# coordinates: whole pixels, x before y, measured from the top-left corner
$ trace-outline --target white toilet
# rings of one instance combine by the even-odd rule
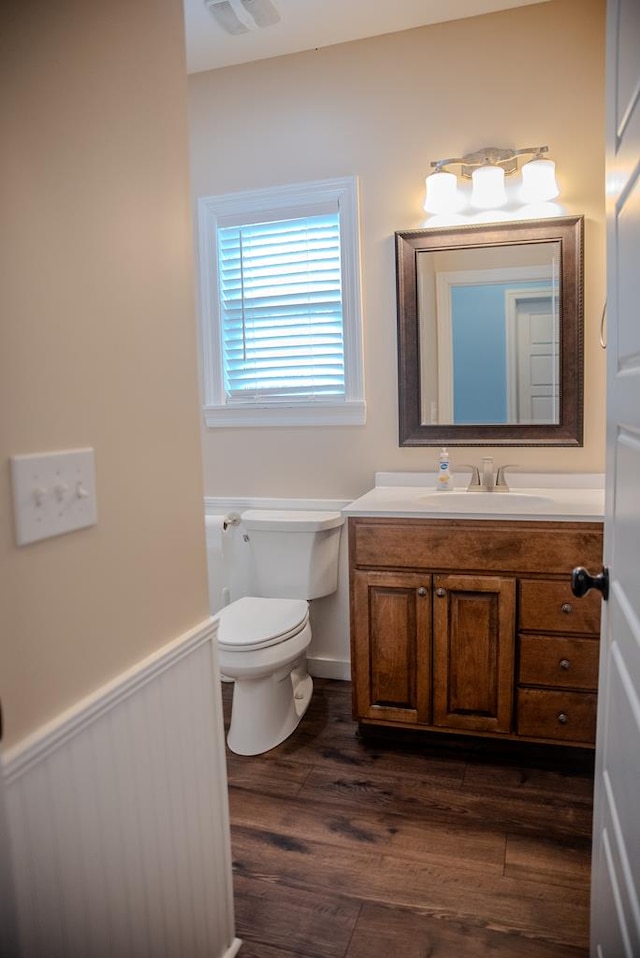
[[[311,640],[308,600],[329,594],[337,590],[339,543],[343,517],[336,512],[246,510],[242,516],[253,558],[255,583],[259,596],[244,596],[217,612],[219,661],[221,673],[235,681],[231,721],[227,741],[230,749],[237,754],[254,755],[267,751],[284,741],[298,725],[310,702],[313,684],[306,667],[306,650]]]

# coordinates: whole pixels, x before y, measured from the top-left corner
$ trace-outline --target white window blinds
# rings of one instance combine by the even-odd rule
[[[199,198],[198,203],[201,332],[204,418],[208,427],[231,427],[362,425],[366,419],[364,392],[357,178],[344,177]]]
[[[345,398],[343,307],[339,216],[336,211],[321,214],[256,223],[227,226],[218,228],[218,265],[224,389],[227,403]]]

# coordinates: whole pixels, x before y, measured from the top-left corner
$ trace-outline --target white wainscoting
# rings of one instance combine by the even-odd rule
[[[307,655],[309,673],[316,677],[350,681],[349,594],[347,525],[345,521],[341,537],[337,593],[311,601],[310,613],[312,632],[312,640]],[[240,525],[230,526],[221,538],[212,529],[207,535],[207,554],[211,611],[213,615],[231,600],[252,593],[248,545],[243,541],[244,527],[240,521]],[[341,511],[350,501],[346,500],[204,497],[205,517],[222,517],[236,514],[240,516],[248,509]]]
[[[235,938],[226,774],[220,690],[215,640],[216,624],[208,620],[111,682],[5,755],[4,766],[7,809],[22,958],[232,958],[242,943]]]

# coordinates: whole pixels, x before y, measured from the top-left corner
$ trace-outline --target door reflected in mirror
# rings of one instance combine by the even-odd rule
[[[583,220],[581,216],[444,229],[423,229],[396,233],[400,445],[582,445],[583,309],[582,243]]]

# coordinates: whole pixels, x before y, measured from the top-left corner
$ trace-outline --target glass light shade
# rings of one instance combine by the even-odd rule
[[[555,176],[555,162],[549,159],[535,158],[522,166],[522,198],[527,202],[545,202],[558,196],[559,190]]]
[[[425,212],[438,213],[445,213],[455,211],[458,205],[457,184],[457,178],[453,173],[442,171],[436,171],[428,176],[425,181],[426,189],[424,208]]]
[[[471,202],[474,207],[481,209],[492,209],[502,207],[507,201],[507,197],[504,182],[505,174],[502,167],[490,165],[479,167],[473,171],[472,176],[473,184]]]

